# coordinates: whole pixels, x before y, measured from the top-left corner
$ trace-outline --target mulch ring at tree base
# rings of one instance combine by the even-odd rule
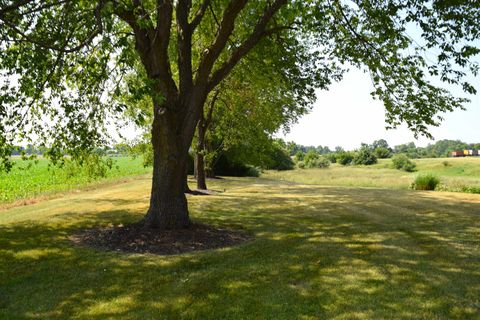
[[[141,223],[136,223],[124,226],[123,225],[105,228],[88,229],[69,237],[76,244],[106,250],[134,253],[149,253],[163,255],[167,255],[227,247],[239,244],[252,238],[244,232],[224,229],[220,229],[201,224],[192,224],[188,229],[176,230],[162,230],[147,228]]]

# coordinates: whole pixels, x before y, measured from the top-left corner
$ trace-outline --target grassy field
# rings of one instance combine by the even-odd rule
[[[138,178],[132,181],[107,188],[82,192],[28,206],[15,208],[0,212],[0,316],[4,319],[480,319],[480,196],[471,194],[364,188],[329,187],[290,183],[259,178],[227,179],[210,182],[212,188],[223,192],[210,196],[189,197],[192,218],[196,221],[227,228],[242,229],[254,236],[253,240],[236,247],[204,252],[172,256],[160,256],[107,252],[74,246],[67,237],[83,228],[129,223],[141,219],[147,208],[150,183],[149,178]]]
[[[67,191],[97,184],[114,181],[119,178],[137,175],[151,172],[151,168],[144,168],[142,165],[142,159],[138,158],[135,159],[127,157],[118,157],[113,159],[114,163],[112,168],[107,171],[106,177],[96,180],[92,179],[85,171],[79,170],[75,170],[70,167],[64,168],[49,166],[49,162],[43,158],[39,158],[38,161],[24,161],[17,159],[12,171],[8,173],[0,172],[0,205],[5,204],[24,199],[28,199],[43,196],[48,196],[60,192]]]
[[[434,159],[424,159],[416,160],[418,171],[413,173],[396,170],[391,168],[391,159],[380,160],[378,164],[371,166],[347,166],[333,165],[327,169],[313,169],[286,171],[268,171],[263,174],[265,178],[295,182],[305,184],[313,184],[329,186],[365,187],[407,189],[417,174],[424,173],[432,173],[440,177],[441,183],[439,189],[446,191],[465,191],[465,187],[473,187],[480,191],[480,157],[478,158]],[[62,192],[101,186],[107,183],[111,183],[123,178],[150,173],[152,168],[144,168],[140,158],[119,157],[114,159],[114,166],[108,171],[105,178],[93,179],[83,170],[75,170],[50,166],[46,159],[40,158],[36,161],[18,161],[10,173],[0,172],[0,208],[20,204],[30,203],[32,199],[48,198]]]
[[[480,188],[480,157],[474,157],[470,158],[449,158],[427,159],[415,159],[414,161],[417,165],[417,171],[410,173],[391,168],[391,159],[380,159],[378,164],[370,166],[342,166],[334,163],[330,168],[324,169],[302,169],[287,171],[267,171],[262,176],[266,178],[288,181],[306,184],[313,184],[329,186],[366,187],[401,189],[408,189],[415,177],[420,174],[431,173],[440,178],[441,184],[438,189],[448,191],[461,191],[466,187]]]

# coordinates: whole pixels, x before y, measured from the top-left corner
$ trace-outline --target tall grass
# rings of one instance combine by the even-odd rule
[[[270,171],[265,172],[261,177],[277,180],[282,180],[306,184],[313,184],[329,186],[366,187],[397,189],[408,189],[416,178],[417,174],[422,175],[430,172],[441,180],[441,185],[437,185],[437,189],[444,191],[463,192],[476,193],[480,188],[480,157],[471,157],[473,158],[425,159],[414,159],[417,165],[415,173],[397,170],[392,168],[392,159],[379,159],[378,164],[367,166],[342,166],[338,164],[333,164],[327,169],[320,170],[316,169],[296,170],[286,171],[282,172]],[[445,166],[444,161],[448,161],[449,165]]]
[[[412,184],[412,188],[416,190],[435,190],[438,184],[439,186],[440,181],[435,175],[431,174],[422,174],[424,175],[419,175],[417,176]]]
[[[142,159],[133,159],[129,157],[119,157],[117,158],[112,158],[113,164],[111,168],[106,170],[105,177],[97,179],[93,179],[89,173],[88,169],[83,169],[78,167],[66,166],[61,168],[50,165],[47,159],[41,158],[35,161],[23,161],[19,159],[15,160],[15,165],[10,173],[0,172],[0,203],[8,203],[22,199],[26,199],[79,188],[98,183],[112,181],[124,177],[137,175],[151,172],[151,168],[145,168],[142,164]]]

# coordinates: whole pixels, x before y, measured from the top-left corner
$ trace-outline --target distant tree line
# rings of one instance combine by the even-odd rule
[[[440,140],[432,144],[429,144],[425,147],[417,147],[414,142],[411,142],[390,147],[385,139],[379,139],[370,144],[362,143],[359,150],[367,149],[373,152],[377,158],[390,158],[396,154],[405,154],[410,158],[431,158],[448,157],[452,151],[468,149],[480,150],[480,143],[466,143],[459,140],[447,140],[449,139]],[[289,154],[292,157],[296,155],[300,152],[305,154],[312,151],[320,155],[340,154],[346,152],[344,148],[338,145],[333,151],[327,146],[306,146],[298,144],[294,142],[287,142],[286,147]]]
[[[331,149],[327,146],[305,146],[291,141],[287,142],[282,139],[276,139],[264,137],[261,144],[256,144],[254,149],[251,143],[236,143],[224,149],[221,140],[217,141],[213,139],[209,148],[217,151],[209,153],[208,157],[207,176],[211,178],[218,176],[258,176],[261,170],[291,170],[296,166],[300,168],[328,168],[332,162],[342,165],[369,165],[377,163],[377,159],[392,158],[398,154],[411,159],[422,158],[433,158],[449,156],[451,152],[456,150],[473,149],[480,150],[480,143],[466,143],[459,140],[440,140],[425,147],[417,147],[414,142],[394,146],[390,147],[385,139],[374,140],[371,144],[362,143],[359,149],[347,151],[341,145]],[[151,166],[153,154],[148,141],[137,140],[129,143],[120,143],[111,147],[99,148],[95,154],[103,156],[143,156],[145,166]],[[41,155],[46,152],[45,148],[28,145],[24,147],[18,145],[12,154],[22,156]],[[188,174],[195,174],[194,165],[195,150],[191,150],[188,165]],[[406,162],[405,158],[397,158],[401,168]],[[410,170],[414,169],[408,162],[406,166]]]
[[[12,156],[25,156],[25,157],[46,155],[49,151],[49,149],[43,146],[36,146],[32,144],[29,144],[25,146],[14,146],[11,152]],[[114,146],[96,147],[92,152],[92,154],[104,156],[124,156],[129,155],[128,146],[122,143],[123,144],[118,144]]]

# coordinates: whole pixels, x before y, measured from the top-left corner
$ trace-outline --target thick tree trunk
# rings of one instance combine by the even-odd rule
[[[190,194],[194,193],[193,192],[190,188],[188,184],[188,168],[186,165],[184,184],[184,192]]]
[[[194,172],[193,174],[195,179],[197,179],[197,166],[198,168],[197,160],[198,162],[197,152],[195,153],[194,162]]]
[[[207,190],[206,180],[205,165],[204,159],[205,141],[205,130],[203,118],[201,115],[199,122],[197,126],[198,134],[197,149],[195,163],[196,168],[195,169],[196,173],[197,185],[197,189],[202,190]]]
[[[152,140],[154,155],[152,187],[150,202],[150,207],[144,220],[146,227],[157,228],[162,230],[169,229],[179,229],[188,227],[190,223],[188,208],[185,194],[186,172],[188,149],[184,146],[191,142],[179,133],[176,127],[177,123],[173,116],[169,116],[167,110],[167,114],[159,115],[156,111],[152,129]]]

